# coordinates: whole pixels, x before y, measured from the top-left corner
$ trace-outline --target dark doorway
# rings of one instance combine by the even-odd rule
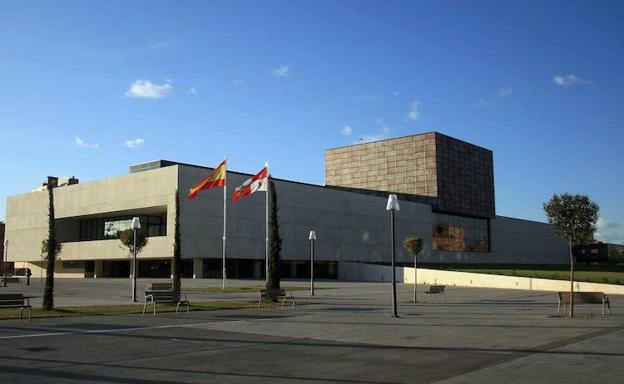
[[[160,278],[171,278],[171,261],[167,259],[168,260],[140,260],[138,263],[138,277],[143,278],[143,277]]]
[[[130,261],[123,260],[121,261],[103,261],[103,276],[105,277],[116,278],[120,277],[127,278],[130,276]]]
[[[84,264],[84,268],[85,278],[93,278],[95,274],[95,262],[93,261],[85,261]]]
[[[193,260],[182,260],[182,277],[185,278],[192,278],[193,276]]]

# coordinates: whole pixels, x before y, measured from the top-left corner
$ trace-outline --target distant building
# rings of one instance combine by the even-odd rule
[[[315,185],[274,178],[278,195],[280,232],[282,237],[282,276],[305,277],[309,275],[308,231],[315,230],[317,235],[316,258],[319,277],[336,278],[347,275],[348,262],[389,263],[389,215],[385,208],[388,193],[398,193],[401,208],[397,215],[397,259],[400,264],[410,264],[413,258],[399,245],[405,237],[416,235],[424,237],[425,247],[419,258],[424,263],[567,263],[566,244],[556,237],[548,224],[504,217],[495,215],[492,151],[434,132],[326,150],[326,186]],[[222,212],[222,188],[207,190],[190,202],[185,197],[189,187],[208,174],[211,168],[163,160],[130,166],[129,174],[82,183],[73,178],[54,190],[57,234],[63,248],[56,270],[59,277],[128,277],[130,256],[121,248],[116,232],[129,228],[133,216],[139,216],[149,242],[139,257],[139,276],[168,277],[171,272],[176,191],[180,193],[180,223],[184,277],[215,278],[221,276]],[[264,273],[265,245],[265,197],[262,191],[236,202],[228,195],[227,274],[234,278],[262,277]],[[9,259],[16,262],[16,268],[30,268],[36,276],[43,265],[40,250],[41,241],[46,237],[48,198],[44,189],[7,198],[7,236],[11,245]],[[230,171],[228,175],[228,194],[251,175]]]
[[[573,255],[577,262],[587,263],[602,262],[624,262],[624,245],[597,242],[573,246]]]

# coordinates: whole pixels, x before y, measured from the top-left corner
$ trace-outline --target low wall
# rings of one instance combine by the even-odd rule
[[[546,291],[568,291],[570,287],[569,281],[487,274],[450,271],[431,269],[418,268],[417,275],[418,284],[434,284],[488,288],[512,289]],[[339,268],[339,279],[344,280],[386,282],[391,281],[391,267],[360,263],[340,263]],[[620,285],[580,282],[575,282],[574,287],[576,291],[597,291],[609,294],[619,294],[624,295],[624,285]],[[396,281],[410,284],[414,284],[414,268],[406,267],[396,267]]]

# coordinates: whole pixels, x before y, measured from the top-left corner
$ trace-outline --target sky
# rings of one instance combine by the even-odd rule
[[[494,151],[496,214],[545,222],[542,204],[555,193],[585,193],[601,207],[597,238],[610,242],[624,242],[623,159],[624,127],[624,2],[618,1],[228,1],[114,1],[0,1],[0,221],[5,217],[6,196],[27,192],[40,185],[47,175],[78,177],[82,182],[127,173],[130,164],[163,159],[215,167],[227,153],[229,169],[255,174],[268,159],[274,177],[318,184],[324,184],[324,149],[435,130]]]

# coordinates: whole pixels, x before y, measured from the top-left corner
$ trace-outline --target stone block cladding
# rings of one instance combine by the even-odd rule
[[[434,132],[425,134],[403,137],[395,139],[360,144],[326,150],[326,185],[352,188],[376,190],[435,197],[437,193],[436,150]]]
[[[340,187],[388,192],[434,198],[434,208],[442,212],[481,217],[493,217],[495,213],[494,206],[494,197],[492,151],[434,132],[421,134],[374,142],[358,144],[326,150],[326,185]]]
[[[471,216],[488,217],[495,217],[493,165],[493,152],[484,148],[441,134],[436,134],[436,153],[438,193],[438,209],[445,212],[458,213]]]

